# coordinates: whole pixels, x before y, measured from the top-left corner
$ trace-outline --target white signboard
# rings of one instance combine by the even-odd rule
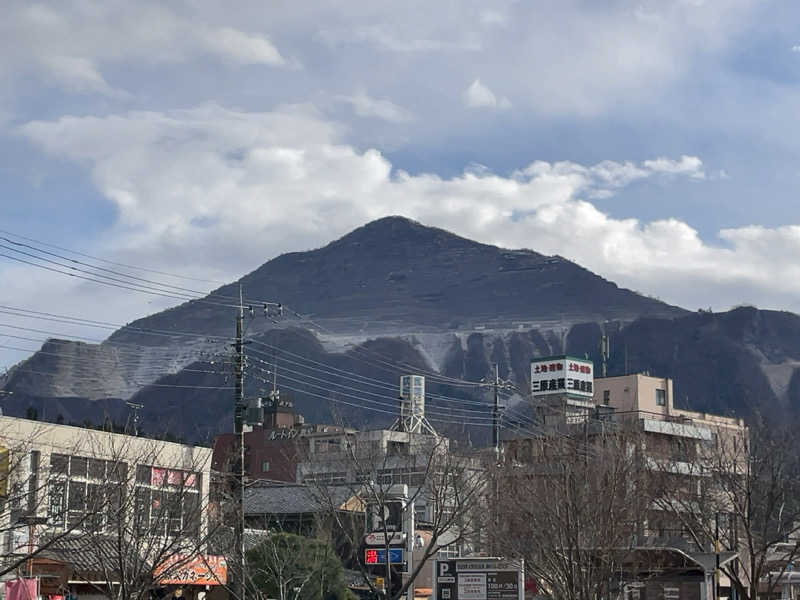
[[[377,545],[382,546],[386,544],[386,535],[381,532],[373,532],[365,535],[365,545]],[[406,539],[406,534],[402,532],[393,532],[389,534],[389,545],[401,545],[405,543]]]
[[[434,560],[434,570],[435,580],[433,600],[524,600],[524,563],[520,561],[507,561],[503,559],[489,557],[481,559],[466,559]]]
[[[486,600],[487,596],[486,573],[475,573],[473,574],[458,574],[458,600]]]
[[[540,359],[536,359],[531,362],[531,394],[536,397],[566,393],[589,398],[593,398],[593,363],[588,360],[575,358],[567,356],[559,356]]]

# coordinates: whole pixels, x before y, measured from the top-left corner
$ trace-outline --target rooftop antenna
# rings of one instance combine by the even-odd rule
[[[436,436],[436,432],[425,417],[425,377],[420,375],[402,375],[400,379],[400,414],[390,430],[414,433],[425,433]]]

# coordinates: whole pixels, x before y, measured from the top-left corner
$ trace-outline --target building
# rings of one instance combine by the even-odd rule
[[[161,544],[162,548],[184,549],[197,553],[203,547],[209,531],[207,508],[211,469],[211,449],[115,433],[4,416],[0,416],[0,537],[0,563],[8,565],[36,551],[57,561],[74,554],[69,548],[78,544],[86,549],[83,559],[90,555],[97,572],[114,572],[113,565],[127,558],[109,555],[106,550],[122,546],[134,556],[141,557],[138,562],[151,571],[169,555],[152,550],[162,539],[176,540],[171,545]],[[27,571],[41,574],[41,568],[36,559],[26,562]],[[70,587],[84,585],[79,572],[73,569]]]
[[[250,481],[262,480],[291,483],[296,481],[298,464],[307,453],[311,438],[318,436],[335,436],[354,431],[340,426],[321,424],[306,424],[303,416],[295,413],[293,403],[289,397],[281,397],[280,392],[273,392],[268,397],[252,399],[248,402],[248,418],[244,433],[245,455],[245,477]],[[214,441],[212,462],[214,470],[220,473],[229,472],[238,459],[239,438],[234,432],[217,435]]]
[[[535,417],[540,422],[546,425],[571,424],[584,421],[594,408],[593,393],[593,375],[594,369],[592,361],[566,355],[559,355],[534,359],[531,363],[531,395]]]
[[[708,457],[721,447],[746,439],[747,431],[744,420],[675,408],[674,387],[671,379],[639,374],[594,379],[591,365],[580,359],[562,355],[532,361],[531,393],[539,434],[505,440],[504,457],[509,465],[534,465],[523,471],[536,477],[553,476],[547,461],[557,464],[559,458],[552,453],[591,453],[612,438],[632,457],[639,471],[650,473],[640,481],[652,488],[641,492],[640,497],[650,498],[631,524],[633,537],[628,572],[620,574],[620,581],[648,581],[649,589],[640,594],[679,598],[711,597],[713,575],[717,558],[723,564],[736,558],[739,548],[715,548],[710,538],[698,543],[697,537],[690,536],[685,523],[661,500],[667,489],[672,497],[681,496],[687,505],[704,493],[709,495]],[[719,587],[718,598],[730,597],[730,582],[723,577]],[[630,597],[640,597],[639,587],[628,589]],[[682,572],[681,577],[664,575],[670,569]],[[724,521],[721,527],[734,527]]]

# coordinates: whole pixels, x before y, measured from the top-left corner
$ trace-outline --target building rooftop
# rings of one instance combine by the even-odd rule
[[[328,502],[332,502],[337,508],[342,508],[353,495],[352,489],[345,486],[330,486],[323,491],[306,485],[270,485],[251,487],[245,491],[244,500],[245,514],[255,515],[260,514],[269,514],[278,515],[308,513],[319,513],[328,510]]]

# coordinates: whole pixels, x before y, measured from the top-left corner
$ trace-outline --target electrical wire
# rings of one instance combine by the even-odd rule
[[[211,336],[190,332],[170,331],[132,327],[104,321],[99,321],[77,317],[68,316],[45,312],[0,305],[0,308],[11,310],[4,311],[0,310],[0,314],[4,312],[13,316],[61,322],[73,325],[98,327],[106,329],[116,329],[122,327],[128,327],[129,329],[143,333],[157,335],[166,335],[172,337],[179,335],[193,336],[200,338],[204,338],[208,341],[214,340],[228,342],[230,338],[218,336]],[[372,379],[372,382],[388,389],[393,389],[390,384],[341,369],[291,353],[307,361],[312,362],[325,367],[334,371],[338,371],[340,375],[347,375],[352,377],[358,383],[364,383],[368,380]],[[519,414],[515,415],[510,411],[504,412],[500,415],[501,421],[501,427],[506,428],[511,427],[502,423],[502,421],[512,417],[535,426],[534,420]],[[251,340],[254,342],[268,348],[275,348],[274,346],[255,340]],[[466,399],[461,399],[449,397],[442,397],[453,401],[462,402]],[[21,349],[17,347],[10,347],[14,349],[27,352],[35,351],[30,349]],[[206,386],[198,389],[217,389],[217,386]],[[490,405],[482,403],[475,403],[490,409]],[[452,422],[454,416],[448,412],[449,422]],[[537,434],[537,432],[531,429],[524,429],[529,433]],[[400,371],[400,367],[392,365],[392,369],[396,371]],[[161,386],[170,387],[177,384],[158,384]],[[475,382],[466,382],[471,386],[475,387]],[[396,414],[396,410],[391,410],[388,414]],[[233,389],[226,387],[221,387],[218,389]],[[522,430],[519,426],[514,426],[515,429]],[[287,353],[285,350],[280,350],[282,354]],[[139,385],[148,385],[140,381]],[[301,384],[304,384],[301,380],[296,380]],[[350,403],[357,407],[358,403]],[[303,393],[311,394],[310,390]],[[151,350],[151,347],[142,347]],[[363,394],[363,389],[358,391]],[[308,368],[306,364],[301,366]],[[485,383],[480,387],[486,387]],[[329,370],[327,374],[332,374]]]
[[[141,282],[153,284],[162,288],[170,288],[170,290],[161,289],[158,291],[171,291],[195,299],[200,299],[211,296],[237,302],[232,307],[238,307],[239,296],[224,295],[214,291],[202,291],[140,277],[112,269],[109,269],[81,261],[28,244],[0,236],[0,239],[15,246],[27,248],[37,253],[57,258],[72,264],[66,264],[0,244],[1,248],[27,256],[45,262],[94,276],[104,277],[122,283],[129,283]],[[72,265],[80,265],[96,271],[100,271],[126,278],[125,280],[120,280],[80,268]],[[275,305],[280,304],[273,301],[268,301],[245,298],[244,301],[248,304],[258,304]],[[142,267],[125,266],[134,270],[153,271]],[[33,240],[5,232],[0,231],[14,237],[20,237],[29,241]],[[91,257],[95,260],[108,263],[102,259]],[[181,277],[167,273],[161,273],[173,277]],[[148,286],[141,286],[148,289],[159,289]],[[70,253],[81,255],[81,254],[68,251]],[[48,245],[38,242],[41,245]]]
[[[308,362],[325,368],[316,368],[316,370],[347,379],[373,387],[390,390],[395,392],[398,388],[387,382],[365,376],[343,369],[332,366],[326,363],[322,363],[285,350],[280,350],[282,355],[287,354]],[[477,405],[483,407],[489,406],[487,403],[483,402],[460,398],[449,397],[435,394],[426,394],[426,396],[444,399],[446,401]],[[306,365],[300,362],[282,357],[283,361],[310,369],[315,368]],[[268,347],[274,350],[279,350],[276,346],[252,340],[252,343]],[[268,356],[265,352],[251,348],[249,353],[254,353],[263,356]]]
[[[79,256],[99,261],[104,263],[131,269],[138,270],[185,280],[224,285],[227,283],[225,282],[195,278],[165,272],[142,267],[138,267],[108,260],[83,253],[31,238],[0,229],[0,233],[42,245],[48,247],[53,248]]]
[[[363,393],[363,390],[340,384],[327,380],[296,372],[284,367],[281,373],[281,378],[287,378],[293,381],[302,383],[323,389],[328,389],[337,393],[345,393],[333,388],[338,387],[347,390]],[[320,386],[284,375],[287,370],[295,374],[324,383],[327,386]],[[397,407],[398,399],[390,396],[381,395],[372,393],[374,396],[385,399],[389,402],[379,404]],[[461,416],[471,419],[492,419],[487,415],[482,415],[473,411],[473,414]],[[441,411],[433,411],[433,414],[440,414],[447,416],[455,417],[451,411],[456,411],[459,409],[449,409],[446,413]],[[375,400],[372,400],[346,393],[348,397],[359,398],[364,402],[379,403]],[[426,415],[431,411],[426,407]]]

